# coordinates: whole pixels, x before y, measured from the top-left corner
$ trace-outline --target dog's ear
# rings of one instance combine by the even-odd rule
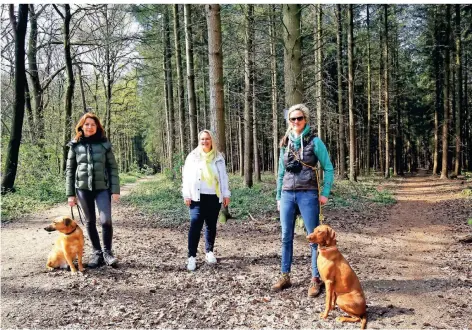
[[[66,226],[70,226],[72,223],[72,219],[68,217],[64,217],[63,220],[63,224]]]
[[[336,242],[336,234],[334,230],[332,228],[328,227],[327,229],[326,236],[326,245],[329,246],[334,245]]]

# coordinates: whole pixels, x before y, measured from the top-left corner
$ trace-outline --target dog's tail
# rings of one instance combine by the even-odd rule
[[[367,313],[365,313],[361,318],[361,329],[365,329],[367,324]]]

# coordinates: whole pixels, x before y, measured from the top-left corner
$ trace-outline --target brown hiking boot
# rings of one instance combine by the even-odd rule
[[[278,292],[284,289],[291,287],[292,283],[291,285],[290,277],[288,273],[282,273],[282,275],[278,281],[272,287],[272,291],[277,292]]]
[[[321,292],[321,285],[323,284],[321,280],[317,277],[313,277],[312,280],[308,289],[308,297],[312,297],[310,298],[317,297]]]

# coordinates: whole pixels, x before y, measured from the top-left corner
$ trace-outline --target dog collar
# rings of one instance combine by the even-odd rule
[[[320,246],[319,245],[319,250],[323,252],[325,252],[337,250],[337,246],[324,247]]]
[[[65,233],[65,235],[69,235],[73,233],[74,233],[78,226],[76,224],[76,226],[71,232],[67,233]]]

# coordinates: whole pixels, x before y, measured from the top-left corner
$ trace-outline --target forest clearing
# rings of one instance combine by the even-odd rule
[[[288,212],[279,211],[282,192],[305,192],[311,199],[306,208],[323,205],[326,222],[336,231],[338,247],[359,278],[366,296],[368,328],[449,328],[472,329],[472,257],[472,4],[39,4],[31,4],[1,4],[2,43],[1,72],[1,328],[358,328],[359,324],[335,323],[342,312],[337,307],[326,320],[320,320],[325,293],[315,298],[307,297],[306,288],[317,276],[310,274],[310,253],[304,230],[297,226],[290,288],[277,293],[270,290],[280,274]],[[89,268],[75,277],[65,270],[46,271],[46,259],[57,234],[43,230],[55,217],[71,214],[69,205],[86,200],[99,208],[101,226],[79,224],[85,233],[85,261],[93,265],[91,251],[98,264],[118,261],[118,267]],[[190,271],[190,235],[194,202],[200,203],[200,188],[209,190],[219,215],[215,251],[218,262],[209,266],[203,238],[198,247],[196,270]],[[195,169],[191,190],[185,183],[184,169]],[[95,227],[103,234],[104,248],[102,252]]]

